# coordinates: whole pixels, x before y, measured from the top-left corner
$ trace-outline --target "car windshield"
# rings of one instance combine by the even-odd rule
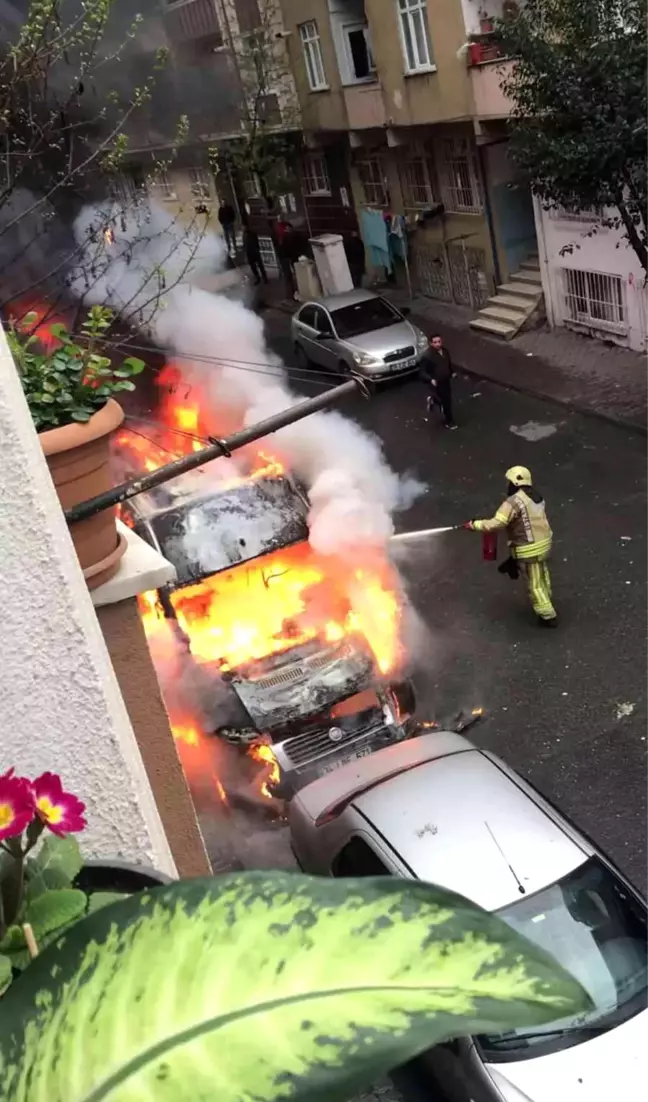
[[[564,1035],[570,1045],[579,1033],[578,1040],[584,1040],[593,1028],[608,1029],[631,1017],[646,1005],[647,974],[646,909],[634,894],[597,858],[591,858],[559,882],[498,912],[499,916],[512,928],[549,953],[582,984],[592,1000],[593,1008],[589,1013],[553,1021],[530,1031],[526,1028],[478,1038],[488,1060],[498,1061],[517,1050],[532,1049],[539,1043]]]
[[[375,331],[397,323],[402,320],[397,311],[385,300],[376,296],[333,311],[331,315],[336,332],[341,339],[349,339],[359,335]]]

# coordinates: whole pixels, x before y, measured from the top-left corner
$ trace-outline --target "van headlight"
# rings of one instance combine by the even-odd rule
[[[428,349],[429,343],[428,338],[423,332],[419,330],[416,335],[416,344],[417,352],[423,352]]]
[[[383,361],[370,354],[361,352],[355,352],[353,355],[353,359],[356,365],[366,367],[379,366]]]

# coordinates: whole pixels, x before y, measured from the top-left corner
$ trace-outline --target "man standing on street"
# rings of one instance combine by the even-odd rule
[[[262,281],[266,285],[268,280],[260,249],[259,237],[255,230],[246,225],[243,232],[243,245],[247,261],[254,277],[254,282],[256,286]]]
[[[452,381],[453,367],[449,354],[443,345],[442,338],[438,335],[433,335],[430,342],[430,347],[422,359],[419,370],[422,378],[432,387],[432,393],[428,399],[428,413],[433,404],[438,406],[443,414],[445,427],[454,430],[458,427],[454,421],[452,405]]]
[[[533,486],[531,473],[527,467],[515,466],[507,470],[505,476],[508,481],[508,496],[491,519],[469,521],[466,526],[474,531],[489,532],[506,529],[511,556],[497,569],[515,579],[520,571],[525,575],[531,604],[540,625],[544,627],[557,627],[557,616],[552,601],[552,590],[550,573],[547,563],[552,549],[552,531],[547,517],[544,499],[537,489]]]
[[[233,207],[229,203],[221,202],[218,212],[218,220],[221,225],[225,239],[227,250],[230,255],[235,252],[236,246],[235,224],[236,220],[236,215]]]

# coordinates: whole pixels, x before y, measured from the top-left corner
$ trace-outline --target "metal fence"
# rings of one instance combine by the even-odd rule
[[[488,298],[493,292],[493,283],[486,266],[486,254],[484,250],[459,243],[419,242],[415,247],[413,268],[417,285],[420,292],[438,300],[465,305],[477,310],[484,306]]]

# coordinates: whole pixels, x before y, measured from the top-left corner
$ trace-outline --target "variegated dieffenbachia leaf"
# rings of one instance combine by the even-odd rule
[[[538,1024],[588,1009],[588,996],[554,961],[503,923],[457,895],[425,884],[394,879],[331,880],[261,872],[183,882],[133,896],[75,924],[34,962],[0,1002],[0,1098],[7,1102],[220,1102],[332,1102],[343,1099],[394,1066],[447,1037]]]

